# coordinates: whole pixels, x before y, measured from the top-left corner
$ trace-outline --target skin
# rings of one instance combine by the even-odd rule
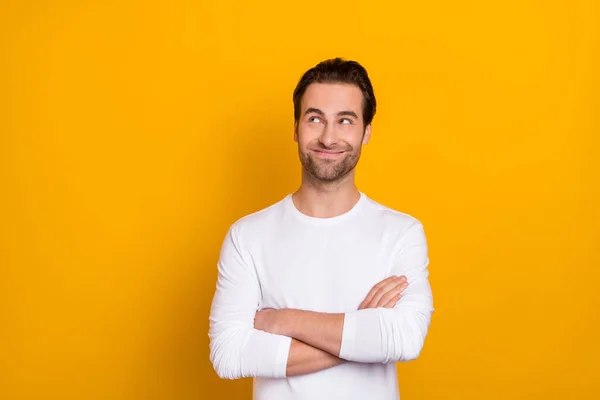
[[[301,101],[301,115],[294,125],[294,139],[298,145],[298,153],[302,167],[302,185],[292,196],[295,207],[302,213],[316,218],[331,218],[345,213],[352,209],[361,196],[355,184],[355,170],[360,158],[362,146],[370,141],[371,124],[365,124],[362,114],[363,98],[361,90],[355,85],[340,83],[313,83],[307,87]],[[256,329],[291,337],[292,341],[288,357],[287,377],[314,372],[347,362],[339,358],[344,318],[344,314],[330,314],[291,309],[266,309],[257,312],[254,324]],[[393,308],[408,285],[405,277],[389,277],[373,287],[360,305],[359,310],[380,307]]]

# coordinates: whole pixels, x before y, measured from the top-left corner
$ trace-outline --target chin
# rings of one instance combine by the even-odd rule
[[[349,170],[346,170],[342,171],[313,171],[312,175],[317,179],[320,181],[329,183],[338,181],[347,175],[350,171]]]

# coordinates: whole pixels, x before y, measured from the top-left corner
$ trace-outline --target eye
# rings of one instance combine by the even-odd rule
[[[352,120],[351,120],[347,118],[344,118],[340,120],[341,123],[346,125],[348,124],[352,124]]]
[[[319,117],[313,116],[314,117],[309,117],[308,121],[310,122],[314,122],[318,123],[322,121],[321,120]]]

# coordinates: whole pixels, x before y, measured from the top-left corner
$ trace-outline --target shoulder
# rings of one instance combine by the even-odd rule
[[[382,204],[370,198],[366,198],[367,202],[368,217],[371,224],[375,224],[377,233],[378,231],[381,239],[398,249],[417,244],[420,245],[426,245],[427,241],[423,224],[420,219],[408,213],[397,210]]]
[[[382,223],[385,227],[396,230],[403,231],[418,226],[422,227],[422,222],[416,217],[410,214],[392,208],[382,204],[366,196],[367,207],[372,218],[374,218],[378,223]]]
[[[262,233],[268,232],[281,218],[283,211],[285,198],[271,205],[240,218],[231,224],[230,230],[233,235],[247,239],[258,236]]]

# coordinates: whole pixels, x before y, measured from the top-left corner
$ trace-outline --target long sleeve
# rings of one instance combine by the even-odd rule
[[[396,261],[392,274],[406,276],[409,284],[397,305],[392,309],[377,308],[345,313],[340,358],[351,361],[369,363],[387,363],[399,361],[407,361],[417,358],[421,351],[428,330],[433,309],[433,302],[431,289],[428,279],[428,248],[422,224],[416,220],[404,233],[399,241]]]
[[[285,377],[288,354],[291,343],[291,338],[261,331],[254,329],[254,320],[260,300],[260,285],[249,254],[239,243],[235,223],[229,230],[222,246],[218,267],[218,276],[216,290],[212,303],[209,320],[210,358],[216,372],[221,378],[234,379],[246,377],[263,377],[276,378]]]

